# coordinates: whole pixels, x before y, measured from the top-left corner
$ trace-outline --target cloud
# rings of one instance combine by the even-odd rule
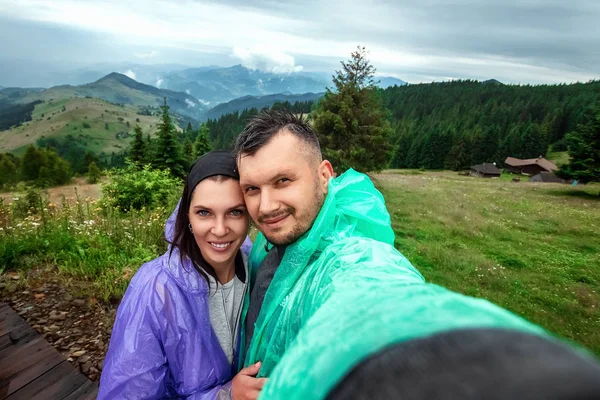
[[[134,80],[136,79],[136,73],[130,69],[129,69],[122,73],[125,75]]]
[[[191,100],[186,98],[185,101],[188,106],[188,108],[191,108],[196,107],[196,103],[192,101]]]
[[[447,77],[496,78],[505,82],[567,82],[600,78],[600,51],[600,39],[597,22],[600,18],[600,2],[596,0],[574,0],[567,2],[556,0],[485,0],[426,0],[419,2],[405,0],[343,1],[291,0],[287,2],[226,0],[220,1],[112,0],[0,0],[0,18],[30,22],[49,28],[70,29],[73,34],[101,37],[88,46],[73,47],[74,61],[95,54],[104,59],[115,57],[106,49],[126,50],[129,57],[141,61],[171,63],[200,62],[225,64],[237,61],[250,68],[285,73],[309,69],[333,72],[359,43],[371,50],[371,59],[380,72],[389,72],[411,82],[441,80]],[[13,37],[13,43],[0,43],[0,55],[20,54],[36,45],[28,33],[19,35],[3,28],[0,20],[0,35]],[[46,40],[49,54],[64,54],[61,40]],[[40,53],[30,50],[32,56]]]
[[[156,87],[159,88],[160,88],[160,87],[164,81],[163,79],[158,79],[155,84]]]
[[[149,52],[136,52],[135,51],[134,56],[141,59],[146,59],[155,58],[159,54],[157,51],[153,50]]]
[[[304,67],[295,64],[294,57],[280,50],[264,47],[248,49],[250,48],[233,47],[233,55],[238,58],[243,66],[250,69],[281,74],[288,74],[302,71]]]

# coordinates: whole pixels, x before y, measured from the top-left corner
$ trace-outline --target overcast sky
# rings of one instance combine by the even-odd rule
[[[181,64],[193,66],[242,64],[248,67],[284,73],[307,71],[333,72],[358,44],[365,45],[370,52],[370,59],[381,75],[394,76],[412,83],[471,78],[480,80],[495,78],[506,83],[547,83],[585,81],[600,78],[600,0],[511,0],[327,1],[228,0],[216,2],[185,0],[157,1],[151,0],[0,0],[0,62],[7,66],[32,61],[81,67],[102,63]]]

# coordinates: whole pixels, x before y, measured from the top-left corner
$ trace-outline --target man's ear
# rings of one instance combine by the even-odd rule
[[[320,182],[324,189],[325,193],[329,192],[328,191],[328,183],[330,179],[334,176],[334,173],[332,165],[328,160],[323,160],[319,166],[318,170]]]

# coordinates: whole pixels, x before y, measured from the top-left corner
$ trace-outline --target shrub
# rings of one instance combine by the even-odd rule
[[[168,171],[153,170],[150,166],[146,166],[141,170],[137,170],[135,165],[129,161],[124,169],[116,170],[111,173],[109,182],[103,185],[102,189],[104,197],[103,201],[107,207],[117,208],[122,211],[128,211],[131,209],[140,210],[145,207],[151,209],[158,207],[163,207],[170,203],[175,198],[181,194],[181,181],[172,177]]]
[[[89,165],[88,167],[87,178],[87,182],[91,184],[93,184],[97,183],[100,179],[102,174],[96,163],[92,161]]]

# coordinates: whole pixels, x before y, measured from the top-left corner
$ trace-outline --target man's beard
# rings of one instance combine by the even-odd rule
[[[293,226],[291,230],[282,237],[274,237],[263,233],[269,242],[275,245],[282,246],[288,245],[295,242],[311,228],[323,205],[325,196],[319,189],[318,187],[315,187],[315,195],[312,199],[310,206],[303,215],[296,216],[295,214],[296,210],[292,208],[287,209],[289,210],[291,215],[297,218],[297,223]],[[261,219],[267,219],[264,217],[259,217],[259,223]]]

